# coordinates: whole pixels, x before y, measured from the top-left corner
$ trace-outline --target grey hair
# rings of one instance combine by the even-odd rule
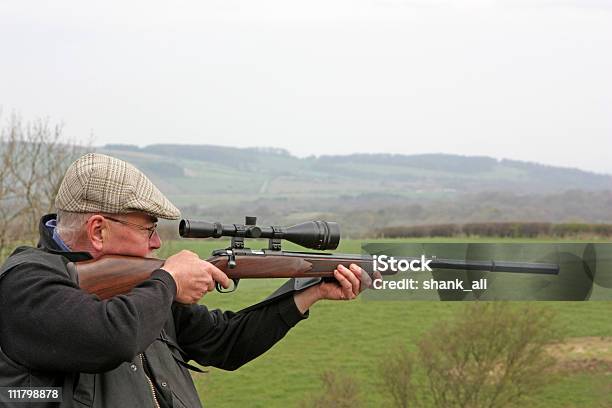
[[[95,213],[80,213],[61,210],[57,210],[57,231],[59,235],[66,244],[71,247],[76,243],[84,229],[86,222]]]

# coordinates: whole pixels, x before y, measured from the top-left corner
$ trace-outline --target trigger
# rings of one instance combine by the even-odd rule
[[[229,287],[231,288],[226,289],[217,282],[215,282],[215,286],[216,290],[220,293],[230,293],[236,290],[238,286],[239,282],[239,279],[232,279],[233,285]]]

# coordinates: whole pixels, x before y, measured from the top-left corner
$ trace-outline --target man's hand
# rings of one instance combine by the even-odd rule
[[[318,296],[318,300],[322,299],[337,300],[350,300],[356,298],[362,290],[369,286],[369,285],[361,279],[369,279],[369,277],[365,271],[355,264],[351,264],[349,268],[339,265],[335,271],[334,269],[334,276],[338,282],[324,282],[318,286],[319,291]]]
[[[365,271],[357,265],[351,264],[349,269],[340,264],[334,272],[334,276],[337,282],[324,282],[320,284],[306,289],[294,295],[294,300],[299,310],[302,315],[313,304],[317,301],[322,299],[337,300],[350,300],[356,298],[360,292],[371,286],[371,279]]]
[[[215,289],[215,282],[219,283],[225,288],[229,288],[230,284],[230,280],[225,273],[210,263],[199,258],[197,254],[187,250],[183,250],[178,253],[167,258],[162,268],[172,275],[177,287],[177,292],[175,298],[176,302],[187,304],[195,303],[206,293]]]

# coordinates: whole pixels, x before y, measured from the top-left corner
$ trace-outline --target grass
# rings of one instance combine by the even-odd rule
[[[284,339],[265,355],[234,372],[229,373],[213,369],[209,374],[196,377],[198,389],[204,401],[213,406],[237,407],[242,406],[293,406],[296,400],[300,400],[317,391],[319,384],[318,376],[326,368],[353,375],[360,381],[367,406],[379,406],[383,401],[376,378],[376,370],[387,350],[399,343],[413,346],[422,333],[438,322],[460,312],[464,304],[447,302],[376,302],[356,301],[349,303],[323,302],[313,307],[310,318],[297,325]],[[610,317],[612,313],[612,302],[545,302],[537,306],[555,308],[559,319],[566,328],[566,334],[571,337],[594,336],[612,336]],[[584,401],[595,404],[599,396],[592,390],[594,383],[583,389],[584,383],[605,381],[606,377],[601,375],[581,375],[574,378],[570,376],[557,386],[548,388],[534,400],[534,406],[561,406],[547,402],[553,397],[557,401],[562,394],[584,406],[589,406]],[[233,302],[240,307],[254,300],[251,295],[212,295],[206,303],[211,306],[230,307]],[[252,292],[266,292],[263,285],[256,285]],[[251,291],[250,282],[245,282],[244,292]],[[222,296],[235,296],[234,299],[215,299]]]
[[[359,381],[365,406],[378,407],[388,402],[380,389],[380,383],[377,379],[377,369],[388,349],[402,342],[414,350],[416,341],[427,329],[461,311],[465,304],[460,302],[386,301],[370,301],[359,299],[352,302],[321,302],[313,307],[309,318],[301,322],[280,342],[264,355],[233,372],[210,368],[208,374],[194,374],[194,378],[203,403],[208,406],[231,407],[295,407],[300,400],[306,399],[320,388],[319,374],[330,369],[355,377]],[[564,375],[560,382],[548,386],[532,398],[529,405],[533,407],[599,407],[611,402],[608,397],[612,383],[611,373],[576,372]],[[612,336],[612,302],[592,301],[588,302],[533,302],[536,307],[553,308],[568,337]],[[208,294],[201,302],[211,308],[236,310],[257,302],[273,291],[283,281],[271,280],[243,280],[237,292],[230,294]],[[206,258],[214,248],[224,248],[226,242],[204,240],[196,241],[169,241],[160,256],[166,256],[182,248],[193,250]],[[359,253],[361,241],[345,240],[338,252]],[[445,239],[419,240],[411,242],[466,242],[465,240]],[[471,242],[483,242],[492,240],[471,240]]]

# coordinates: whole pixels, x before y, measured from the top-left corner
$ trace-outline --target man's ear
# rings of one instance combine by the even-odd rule
[[[88,219],[87,224],[87,237],[90,244],[95,251],[101,252],[104,246],[104,242],[108,235],[108,224],[102,215],[94,215]]]

